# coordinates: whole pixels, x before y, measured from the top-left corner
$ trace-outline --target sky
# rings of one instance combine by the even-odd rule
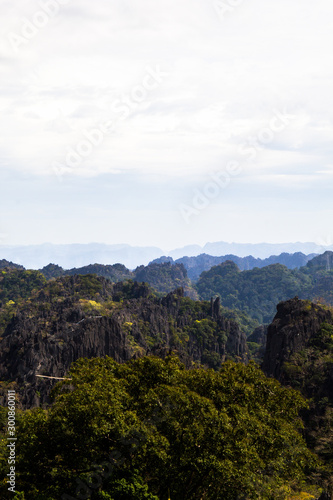
[[[332,99],[333,77],[333,3],[329,0],[274,0],[269,2],[262,0],[98,0],[2,0],[0,22],[0,245],[23,245],[43,243],[125,243],[142,246],[157,246],[166,250],[185,245],[219,241],[252,243],[310,241],[325,245],[333,244],[332,216],[333,212],[333,114]]]

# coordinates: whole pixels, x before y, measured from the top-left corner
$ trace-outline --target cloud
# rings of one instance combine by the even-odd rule
[[[220,19],[212,1],[191,0],[143,0],[139,2],[124,0],[91,2],[87,0],[52,0],[55,15],[47,14],[51,0],[30,1],[18,0],[14,2],[4,1],[2,6],[0,50],[1,93],[0,156],[2,164],[21,179],[26,175],[47,183],[49,193],[58,193],[60,176],[64,185],[96,178],[95,190],[101,189],[99,180],[108,175],[115,179],[119,192],[127,192],[129,174],[137,179],[144,178],[147,183],[162,191],[164,182],[180,186],[179,199],[191,199],[193,181],[200,187],[210,173],[224,168],[228,161],[237,161],[244,167],[234,186],[246,186],[256,192],[264,187],[277,197],[313,187],[322,192],[331,206],[326,187],[331,183],[332,161],[333,111],[330,107],[332,83],[331,52],[333,34],[331,29],[332,3],[327,0],[266,3],[262,0],[241,3]],[[294,119],[267,141],[267,130],[277,110],[294,115]],[[171,196],[167,210],[172,220],[182,227],[177,215],[178,201]],[[224,211],[224,203],[234,192],[232,186],[228,193],[216,199],[211,206]],[[148,75],[157,68],[166,75],[157,82]],[[102,137],[97,131],[108,123],[112,123]],[[199,217],[206,221],[212,216],[209,209]],[[234,195],[234,211],[240,206],[238,197]],[[87,137],[94,138],[95,143],[87,144]],[[306,199],[300,203],[306,209]]]

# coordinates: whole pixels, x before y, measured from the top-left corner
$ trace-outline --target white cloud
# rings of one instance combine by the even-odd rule
[[[45,26],[33,27],[42,21],[39,13],[48,0],[32,1],[2,2],[0,53],[1,92],[0,157],[3,165],[22,174],[50,178],[50,186],[57,183],[52,166],[55,162],[64,163],[69,151],[77,148],[91,130],[111,120],[115,128],[68,172],[70,177],[81,178],[129,172],[182,182],[184,200],[188,195],[185,180],[203,177],[232,160],[245,163],[243,175],[236,182],[268,186],[281,192],[315,185],[318,190],[331,181],[333,112],[330,106],[333,75],[331,60],[333,4],[327,0],[305,0],[270,2],[255,0],[242,3],[221,20],[214,9],[214,2],[199,0],[153,0],[77,1],[52,0],[58,7],[56,15],[44,19]],[[251,137],[257,138],[269,123],[276,109],[286,110],[297,117],[283,130],[276,132],[270,143],[260,143],[255,157],[249,163],[239,152]],[[146,92],[141,102],[133,101],[133,95],[139,96],[149,66],[168,73],[156,87]],[[113,104],[131,98],[130,113],[125,118],[113,108]]]

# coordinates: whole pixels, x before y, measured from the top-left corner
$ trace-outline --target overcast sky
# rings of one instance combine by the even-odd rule
[[[158,246],[166,250],[192,243],[203,244],[209,241],[263,242],[312,241],[328,245],[333,243],[332,217],[333,213],[333,114],[332,99],[333,77],[333,3],[329,0],[218,0],[95,0],[1,0],[0,33],[0,159],[1,169],[0,244],[65,243],[103,242]]]

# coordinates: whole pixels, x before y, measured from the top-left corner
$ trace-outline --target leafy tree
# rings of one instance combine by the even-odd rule
[[[120,365],[110,358],[82,359],[74,363],[70,372],[71,381],[64,381],[56,386],[53,405],[47,410],[36,409],[24,412],[19,423],[18,489],[24,492],[27,498],[39,500],[77,497],[79,490],[93,499],[134,499],[151,500],[168,498],[168,489],[173,500],[206,499],[236,500],[242,498],[272,500],[277,498],[286,499],[292,489],[303,486],[303,482],[317,466],[316,459],[307,448],[299,431],[303,426],[297,414],[307,405],[298,392],[281,386],[276,380],[266,378],[256,364],[244,365],[227,361],[218,372],[201,368],[186,370],[176,357],[170,356],[163,360],[153,357],[146,357]]]

